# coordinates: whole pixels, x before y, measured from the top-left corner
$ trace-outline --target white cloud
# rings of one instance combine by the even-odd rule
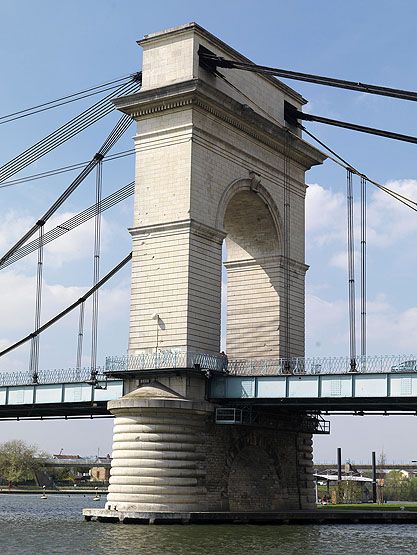
[[[59,237],[45,246],[44,261],[52,268],[61,268],[64,264],[93,257],[94,241],[94,219],[90,219],[81,225]],[[0,250],[1,254],[5,253],[37,220],[27,214],[20,215],[13,211],[8,211],[0,223]],[[76,212],[64,212],[53,215],[45,226],[45,233],[75,216]],[[102,216],[101,225],[101,248],[104,252],[109,245],[113,232],[111,224]],[[19,268],[24,271],[33,272],[33,263],[37,255],[33,254],[21,261]],[[37,232],[28,242],[38,238]]]
[[[45,255],[48,259],[48,263],[55,267],[61,267],[66,263],[87,258],[92,258],[94,246],[94,229],[95,223],[94,219],[91,219],[45,246]],[[47,230],[56,227],[77,214],[67,212],[54,215],[48,223]],[[104,251],[108,244],[110,233],[110,226],[106,220],[102,215],[101,222],[101,249]]]
[[[394,199],[392,197],[380,190],[374,190],[371,196],[367,216],[369,229],[368,234],[370,246],[374,246],[384,248],[398,243],[405,238],[415,234],[417,230],[417,213]],[[399,180],[388,182],[386,186],[404,196],[413,200],[417,200],[417,180],[412,180]]]
[[[0,271],[0,304],[2,317],[0,321],[0,346],[4,348],[32,331],[34,326],[34,309],[35,277],[18,273],[10,268]],[[125,282],[113,287],[109,284],[99,292],[99,324],[104,339],[99,341],[101,362],[104,362],[104,355],[109,354],[115,349],[117,354],[123,351],[127,340],[127,324],[130,295],[130,286]],[[77,309],[47,331],[48,338],[44,341],[42,335],[41,348],[42,360],[46,367],[74,365],[78,312]],[[87,287],[66,286],[44,282],[42,304],[42,324],[46,321],[82,296],[86,291]],[[27,347],[18,349],[0,360],[0,369],[27,369]],[[91,313],[91,298],[86,304],[85,326],[86,332],[86,353],[89,348],[89,340]],[[126,337],[121,337],[120,329],[125,331]],[[54,337],[49,346],[49,334]]]
[[[403,309],[398,309],[384,296],[380,296],[367,302],[367,348],[368,354],[388,354],[417,353],[417,307],[410,307]],[[306,293],[306,331],[307,356],[347,356],[349,343],[348,328],[348,307],[346,299],[326,300],[312,293]],[[359,333],[359,298],[356,302],[357,312],[357,333]],[[357,339],[359,345],[359,335]]]
[[[308,238],[322,245],[340,239],[346,235],[344,224],[346,217],[345,199],[341,192],[333,192],[317,184],[313,184],[308,186],[306,201],[306,234]]]
[[[384,192],[374,188],[369,183],[368,188],[367,219],[367,244],[369,248],[383,248],[394,245],[417,232],[417,214]],[[306,224],[307,242],[321,246],[339,243],[345,250],[346,240],[346,199],[344,193],[331,191],[317,184],[311,184],[307,190],[306,205]],[[387,187],[408,198],[417,200],[417,180],[408,179],[388,182]],[[360,242],[360,227],[359,180],[355,178],[355,199],[354,207],[355,219],[354,223],[355,241]]]
[[[0,250],[2,255],[25,233],[34,222],[28,214],[19,214],[12,210],[10,210],[2,214],[2,218],[0,220]]]

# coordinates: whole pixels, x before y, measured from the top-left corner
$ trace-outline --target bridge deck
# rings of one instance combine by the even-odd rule
[[[417,373],[351,373],[344,374],[293,375],[259,376],[226,376],[216,377],[211,381],[210,394],[210,399],[221,403],[236,404],[241,404],[243,400],[248,404],[270,405],[309,410],[380,410],[417,411]]]
[[[162,373],[183,372],[202,372],[210,376],[209,400],[224,405],[259,405],[309,411],[385,411],[412,412],[417,411],[417,355],[358,358],[353,364],[358,371],[351,372],[352,362],[349,358],[232,360],[228,361],[224,356],[192,352],[160,352],[108,358],[104,369],[99,368],[92,373],[89,368],[48,371],[39,371],[34,384],[28,372],[15,373],[5,372],[0,374],[0,419],[11,418],[71,417],[108,415],[106,408],[107,401],[119,398],[124,394],[124,381],[140,376],[152,379]]]
[[[34,419],[43,418],[71,418],[85,416],[109,416],[107,409],[107,401],[120,398],[123,394],[123,380],[108,380],[97,384],[104,389],[97,389],[96,385],[85,382],[73,382],[21,385],[10,385],[0,387],[0,419],[30,418]]]

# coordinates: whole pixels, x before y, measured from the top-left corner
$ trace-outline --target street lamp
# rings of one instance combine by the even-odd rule
[[[156,355],[158,351],[159,335],[159,325],[160,317],[158,313],[154,313],[151,318],[152,320],[156,321]]]

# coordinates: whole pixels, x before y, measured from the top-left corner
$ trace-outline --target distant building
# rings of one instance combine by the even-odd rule
[[[110,467],[108,467],[109,460],[111,460],[109,454],[105,457],[97,457],[96,461],[98,466],[91,467],[90,472],[91,480],[95,481],[99,481],[108,482],[110,478]],[[100,466],[100,463],[107,465],[105,466]]]

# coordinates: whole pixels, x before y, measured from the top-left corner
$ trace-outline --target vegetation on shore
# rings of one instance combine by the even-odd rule
[[[36,446],[30,445],[20,440],[11,440],[0,445],[0,477],[8,483],[18,483],[35,479],[35,473],[42,467],[42,460],[46,455],[39,453]]]
[[[85,474],[85,468],[69,467],[45,467],[45,459],[52,459],[51,455],[39,451],[37,446],[28,444],[20,440],[12,440],[0,444],[0,492],[5,493],[11,491],[25,493],[31,491],[36,494],[44,486],[48,489],[58,489],[67,492],[71,490],[75,491],[84,488],[89,489],[102,488],[108,484],[101,481],[92,481],[90,476]]]

